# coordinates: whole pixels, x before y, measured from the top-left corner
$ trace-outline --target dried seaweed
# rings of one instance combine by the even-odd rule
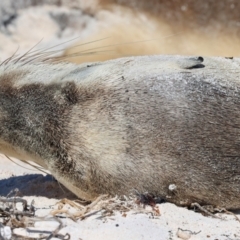
[[[142,202],[134,196],[126,197],[128,196],[121,196],[110,197],[106,195],[102,195],[97,198],[91,203],[87,205],[80,203],[76,201],[72,201],[67,199],[63,199],[58,203],[58,209],[51,212],[55,217],[59,214],[63,214],[68,217],[75,221],[79,219],[83,220],[84,219],[93,215],[100,212],[102,218],[109,216],[114,216],[115,212],[119,212],[125,217],[127,212],[131,211],[135,214],[144,213],[149,214],[153,217],[160,216],[160,211],[155,202],[155,204],[148,202]],[[70,213],[68,208],[64,208],[65,205],[69,205],[77,210],[76,213]],[[146,209],[146,205],[151,206],[150,210]]]
[[[3,229],[7,227],[11,227],[11,234],[6,238],[6,236],[2,236],[0,231],[0,239],[11,239],[17,240],[26,239],[50,239],[54,237],[65,240],[70,239],[70,235],[68,234],[63,235],[58,233],[63,227],[63,223],[59,218],[50,216],[43,217],[39,217],[35,216],[35,212],[34,201],[32,201],[29,205],[26,200],[20,197],[19,198],[20,193],[18,189],[15,189],[8,194],[7,197],[0,197],[0,229]],[[29,227],[33,227],[36,221],[55,221],[59,224],[57,228],[53,231],[44,231],[28,229]],[[13,232],[17,228],[25,228],[29,234],[34,232],[37,233],[44,235],[40,237],[35,238],[33,237],[21,236]],[[14,194],[11,198],[10,196]],[[17,204],[20,203],[20,207],[19,204]]]

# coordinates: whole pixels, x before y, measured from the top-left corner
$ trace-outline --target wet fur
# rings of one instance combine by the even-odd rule
[[[239,150],[240,114],[239,81],[232,74],[239,70],[239,60],[218,58],[206,59],[203,64],[201,58],[193,58],[174,56],[155,56],[120,59],[99,63],[76,65],[65,63],[56,64],[32,63],[24,64],[23,62],[2,64],[0,68],[0,151],[8,155],[34,161],[46,168],[63,184],[81,198],[91,200],[100,194],[129,194],[135,191],[141,193],[148,192],[179,205],[189,205],[193,202],[224,207],[230,209],[239,208],[240,176],[240,154]],[[173,183],[177,187],[173,190],[168,189]]]

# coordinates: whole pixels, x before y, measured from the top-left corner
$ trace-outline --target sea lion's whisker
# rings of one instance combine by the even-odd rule
[[[132,44],[141,43],[158,40],[161,40],[174,36],[181,34],[179,33],[175,34],[172,34],[159,39],[149,39],[136,41],[132,41],[114,44],[108,44],[108,45],[91,48],[89,48],[85,50],[80,51],[79,53],[75,53],[75,55],[70,55],[64,56],[64,59],[66,59],[70,57],[79,56],[83,56],[84,54],[82,53],[87,52],[87,55],[92,55],[97,53],[95,52],[90,52],[88,51],[96,50],[104,48],[111,47],[119,46]],[[106,37],[97,40],[91,41],[84,43],[78,44],[71,47],[68,49],[71,49],[82,46],[87,45],[108,39],[110,37]],[[36,51],[40,53],[38,54],[42,54],[40,51],[44,52],[43,53],[48,50],[55,48],[58,46],[65,44],[78,38],[74,38],[73,40],[70,40],[60,44],[47,48],[33,51],[34,52]],[[65,49],[58,49],[60,50],[51,51],[50,54],[51,55],[55,54],[64,50]],[[47,61],[50,59],[43,59],[43,61]],[[61,58],[62,56],[58,57],[53,57],[56,58]],[[46,52],[47,54],[50,52]],[[28,57],[32,57],[30,56],[28,55]],[[96,52],[99,53],[100,51]],[[103,52],[102,50],[101,52]]]
[[[11,56],[3,61],[4,62],[0,63],[0,67],[1,66],[4,64],[6,64],[10,61],[15,57],[17,56],[16,53],[17,53],[19,49],[19,44],[16,50],[12,55],[13,56]]]
[[[86,51],[100,49],[108,47],[112,47],[125,45],[134,44],[143,43],[151,41],[161,40],[175,36],[180,34],[182,33],[176,33],[178,34],[174,34],[166,36],[162,38],[147,39],[145,40],[132,41],[119,43],[114,44],[110,44],[103,46],[96,47],[84,50],[83,51],[83,52]],[[77,47],[78,45],[72,47],[70,49]],[[79,45],[80,47],[81,45],[81,44]]]
[[[83,54],[80,52],[71,54],[64,56],[54,57],[46,57],[49,56],[54,55],[57,51],[56,49],[56,52],[54,51],[36,54],[35,55],[34,59],[33,56],[29,59],[29,57],[26,57],[28,58],[21,60],[23,61],[22,65],[27,65],[27,64],[36,60],[38,60],[40,62],[45,62],[49,61],[53,62],[57,61],[61,61],[68,58],[78,56],[95,55],[93,54],[97,55],[99,53],[109,52],[113,50],[96,51],[94,52],[88,52]],[[29,61],[26,61],[27,60]]]
[[[79,37],[72,39],[63,43],[57,44],[53,46],[46,48],[38,49],[34,51],[30,52],[35,54],[31,55],[27,54],[27,58],[37,55],[42,55],[44,54],[51,55],[64,51],[64,49],[60,49],[52,51],[48,51],[48,50],[53,49],[57,47],[65,44],[72,41],[78,39],[76,38],[80,38]],[[100,41],[101,41],[108,38],[108,37],[100,39],[92,41],[91,41],[84,43],[76,45],[70,48],[70,49],[73,48],[78,47],[76,46],[81,46],[93,43]],[[31,59],[29,62],[26,63],[28,63],[32,61]],[[23,62],[25,60],[24,58]]]
[[[38,45],[42,42],[43,38],[38,42],[36,43],[38,44],[36,44],[26,52],[20,56],[20,57],[16,59],[14,63],[16,64],[18,62],[25,56],[29,53],[32,51],[30,50],[32,50]]]
[[[31,164],[32,163],[22,160],[18,159],[21,161],[26,164],[30,165],[31,166],[39,171],[43,172],[45,174],[50,174],[46,172],[45,172],[43,168],[39,166]],[[22,168],[26,169],[27,170],[36,171],[36,170],[25,167],[19,164],[12,159],[6,155],[4,155],[5,157],[15,164],[21,167]]]
[[[77,53],[70,54],[65,56],[61,56],[47,59],[43,59],[43,63],[45,61],[51,60],[56,61],[54,60],[58,61],[60,58],[60,61],[66,59],[79,56],[86,56],[93,55],[97,55],[109,52],[113,52],[115,50],[103,50],[105,51],[100,51],[88,52],[82,53],[81,51]]]
[[[81,37],[77,37],[72,39],[59,44],[54,45],[50,47],[39,49],[32,52],[36,52],[35,51],[41,52],[45,52],[51,49],[53,49],[59,46],[61,46],[65,44],[75,40]],[[71,47],[70,48],[70,49],[80,46],[86,45],[97,42],[102,41],[110,37],[106,37],[104,38],[99,39],[92,41],[90,41],[76,45],[75,45]],[[57,52],[60,52],[64,50],[65,48],[61,49],[55,51]]]

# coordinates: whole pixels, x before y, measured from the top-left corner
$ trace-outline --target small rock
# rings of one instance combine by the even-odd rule
[[[186,230],[178,229],[177,233],[177,237],[183,239],[183,240],[187,240],[191,238],[191,234],[190,231]]]

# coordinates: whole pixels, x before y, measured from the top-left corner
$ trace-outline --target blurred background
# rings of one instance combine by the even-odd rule
[[[38,43],[40,43],[34,48],[42,50],[63,43],[65,43],[50,50],[57,50],[58,55],[68,56],[66,60],[78,63],[93,61],[100,61],[120,57],[151,54],[170,54],[216,56],[222,56],[231,57],[240,55],[240,1],[234,0],[119,0],[0,0],[0,60],[4,60],[16,51],[25,52]]]

